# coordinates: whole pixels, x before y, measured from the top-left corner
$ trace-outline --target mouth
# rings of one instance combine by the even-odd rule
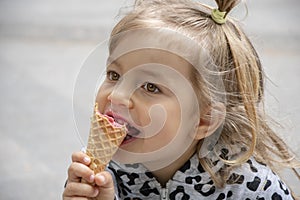
[[[127,130],[127,134],[122,143],[120,144],[122,145],[127,144],[133,141],[138,138],[137,136],[142,132],[136,128],[132,125],[126,120],[120,116],[116,115],[117,114],[111,113],[110,112],[105,114],[108,116],[116,125],[117,123],[117,126],[125,126]]]

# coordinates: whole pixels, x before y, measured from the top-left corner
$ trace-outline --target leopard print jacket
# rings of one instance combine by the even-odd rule
[[[140,164],[124,165],[111,161],[107,169],[112,173],[114,179],[116,195],[116,199],[127,200],[186,200],[197,200],[201,199],[206,200],[219,200],[226,199],[239,200],[237,199],[250,200],[254,199],[259,200],[282,200],[280,199],[288,200],[293,199],[288,188],[272,170],[265,165],[257,162],[254,158],[249,159],[246,163],[236,168],[232,169],[225,185],[222,189],[215,186],[208,172],[205,171],[199,162],[197,155],[194,155],[176,172],[172,179],[168,181],[165,188],[162,188],[151,172],[148,171],[144,166]],[[215,160],[213,170],[217,171],[223,168],[224,166],[221,161]]]

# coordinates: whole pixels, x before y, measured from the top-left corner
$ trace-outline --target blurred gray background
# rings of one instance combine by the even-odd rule
[[[64,182],[67,176],[67,169],[71,161],[70,157],[72,152],[80,150],[82,146],[78,138],[73,116],[72,96],[77,77],[83,62],[96,45],[107,38],[111,29],[116,22],[116,16],[120,8],[131,3],[131,1],[117,0],[104,1],[94,0],[0,0],[0,108],[0,199],[10,200],[23,199],[40,200],[61,199]],[[247,2],[249,12],[247,17],[242,21],[248,34],[259,52],[268,77],[266,99],[267,103],[266,110],[284,125],[286,129],[280,129],[280,133],[284,140],[292,146],[294,151],[300,154],[299,142],[300,116],[300,53],[299,0],[261,0]],[[285,173],[285,179],[295,188],[300,188],[300,183],[290,173]],[[244,6],[239,6],[236,16],[241,19],[246,15]],[[81,119],[88,121],[88,113],[83,113]],[[87,106],[82,101],[82,108]]]

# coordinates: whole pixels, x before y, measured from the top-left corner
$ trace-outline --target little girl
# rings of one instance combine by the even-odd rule
[[[294,168],[299,168],[299,163],[289,151],[286,145],[268,125],[263,109],[264,76],[259,58],[254,48],[236,21],[227,15],[238,4],[238,0],[216,0],[218,7],[214,9],[202,4],[189,0],[156,0],[150,1],[136,0],[134,7],[113,29],[110,40],[106,79],[101,86],[96,99],[100,112],[113,117],[116,122],[126,125],[128,133],[106,171],[95,175],[89,168],[90,159],[84,152],[77,152],[72,155],[72,163],[68,171],[68,179],[63,196],[63,200],[76,199],[131,199],[168,199],[172,200],[223,199],[293,199],[293,195],[276,173],[278,165]]]

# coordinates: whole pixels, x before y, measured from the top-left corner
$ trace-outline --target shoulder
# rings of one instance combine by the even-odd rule
[[[288,200],[289,199],[293,199],[290,191],[285,184],[279,177],[279,176],[272,171],[269,167],[263,164],[259,163],[253,158],[251,158],[245,163],[235,168],[231,171],[226,183],[225,189],[231,190],[232,194],[242,195],[246,199],[273,199],[277,200],[284,199]]]

